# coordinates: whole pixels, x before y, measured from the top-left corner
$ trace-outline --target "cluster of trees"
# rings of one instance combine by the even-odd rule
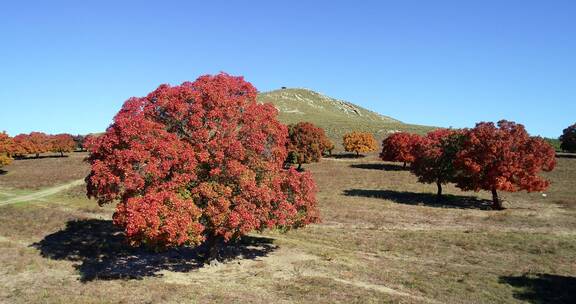
[[[12,138],[3,131],[0,135],[0,164],[5,165],[9,163],[13,157],[23,157],[26,155],[34,155],[38,158],[41,153],[51,152],[58,153],[62,156],[66,153],[74,151],[77,146],[73,136],[66,134],[49,135],[41,132],[32,132],[29,134],[20,134]]]
[[[545,190],[549,185],[549,181],[539,176],[538,172],[554,170],[555,164],[555,151],[545,140],[539,137],[533,137],[528,134],[523,125],[503,120],[496,124],[488,122],[477,123],[474,128],[461,130],[443,129],[432,131],[425,136],[403,133],[396,133],[383,141],[383,149],[380,155],[382,160],[409,163],[411,172],[418,177],[419,182],[426,183],[435,183],[438,188],[438,200],[442,194],[442,184],[453,183],[459,188],[466,191],[471,190],[475,191],[486,190],[491,192],[493,197],[493,208],[502,210],[502,203],[498,196],[498,191],[507,191],[512,192],[524,190],[529,192]]]
[[[204,243],[209,258],[217,258],[219,244],[234,240],[250,232],[273,228],[284,230],[302,227],[320,220],[316,200],[316,185],[310,173],[284,168],[289,136],[312,144],[291,146],[296,150],[304,149],[317,156],[319,152],[329,150],[328,145],[310,140],[319,131],[308,125],[291,126],[291,131],[277,120],[277,111],[272,105],[257,103],[257,90],[241,77],[219,74],[203,76],[194,81],[177,86],[162,85],[145,97],[128,99],[104,135],[88,139],[86,145],[91,154],[88,159],[92,170],[86,179],[88,195],[102,204],[117,202],[113,219],[115,224],[124,229],[127,238],[132,245],[143,244],[157,248],[183,245],[198,246]],[[308,158],[299,154],[295,156],[303,161]],[[296,135],[295,130],[301,130],[305,136]]]
[[[572,153],[576,152],[576,124],[574,124],[570,126],[563,130],[563,134],[561,135],[559,139],[561,143],[560,147],[563,151]]]
[[[287,146],[288,156],[285,164],[298,164],[298,170],[301,170],[301,165],[307,163],[318,162],[322,156],[331,155],[335,146],[326,135],[324,130],[309,122],[300,122],[288,126],[288,135]],[[377,141],[371,133],[357,132],[352,132],[344,135],[342,144],[346,152],[353,152],[357,154],[375,151],[378,147]]]

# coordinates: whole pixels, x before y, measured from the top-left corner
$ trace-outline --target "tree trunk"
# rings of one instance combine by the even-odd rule
[[[356,156],[359,156],[359,151],[356,151]]]
[[[437,201],[441,201],[442,195],[442,184],[439,182],[435,183],[437,184],[437,195],[436,199]]]
[[[492,188],[493,205],[493,209],[497,210],[501,210],[504,209],[502,205],[502,203],[498,196],[497,190],[496,188]]]
[[[300,164],[299,162],[297,169],[299,172],[301,170],[302,166],[301,162]]]
[[[36,153],[35,156],[35,158],[39,158],[39,153]]]
[[[220,236],[212,236],[206,239],[206,249],[205,262],[209,263],[213,261],[217,261],[220,257],[219,253],[220,253],[221,246],[224,242],[224,239]]]
[[[61,150],[60,155],[62,157],[64,157],[64,154]]]
[[[407,165],[407,164],[405,161],[403,164],[403,169],[406,169]]]

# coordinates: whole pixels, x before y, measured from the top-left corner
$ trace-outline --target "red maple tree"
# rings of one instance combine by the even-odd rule
[[[287,145],[288,157],[288,162],[298,163],[298,169],[301,169],[301,165],[304,163],[318,162],[321,158],[324,152],[333,147],[329,147],[331,143],[326,136],[324,130],[309,122],[300,122],[288,126],[288,141]]]
[[[87,144],[90,154],[91,174],[86,178],[88,195],[97,199],[100,205],[118,200],[113,222],[124,229],[127,239],[134,245],[144,244],[158,248],[183,245],[195,246],[207,242],[213,256],[218,244],[237,238],[255,230],[259,231],[268,228],[292,229],[319,221],[319,212],[316,205],[316,187],[310,173],[300,173],[293,169],[283,170],[283,163],[287,155],[286,148],[287,128],[277,120],[277,111],[272,105],[256,103],[257,90],[241,77],[220,74],[203,76],[192,82],[186,82],[179,86],[162,85],[145,97],[128,99],[103,136],[89,138]]]
[[[60,153],[61,157],[62,156],[67,152],[73,152],[76,146],[76,142],[74,140],[73,136],[69,134],[56,134],[58,135],[53,135],[49,136],[50,140],[50,148],[52,152]]]
[[[382,145],[382,151],[380,154],[380,158],[385,161],[398,162],[402,162],[405,169],[408,163],[411,163],[415,161],[414,149],[420,142],[422,140],[422,136],[405,132],[398,132],[389,136],[383,140]]]
[[[540,137],[532,137],[528,134],[523,125],[503,120],[496,125],[490,122],[477,123],[475,128],[466,131],[461,150],[456,154],[455,165],[460,170],[457,182],[457,186],[464,190],[472,190],[476,191],[483,190],[491,191],[493,196],[493,208],[502,209],[502,203],[498,196],[497,190],[513,192],[524,190],[529,192],[536,191],[544,191],[551,183],[537,174],[541,171],[552,171],[555,166],[555,150]]]
[[[413,159],[410,171],[418,177],[418,181],[422,183],[435,183],[437,186],[437,200],[440,200],[442,196],[442,185],[455,181],[456,175],[456,170],[454,164],[454,160],[461,147],[463,139],[462,131],[449,129],[438,129],[428,133],[425,137],[421,137],[415,144],[411,152]]]

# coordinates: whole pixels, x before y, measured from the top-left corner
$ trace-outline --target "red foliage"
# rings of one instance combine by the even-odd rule
[[[384,139],[382,145],[382,151],[380,154],[380,158],[385,161],[398,162],[403,162],[405,167],[407,163],[411,163],[415,161],[414,149],[422,140],[422,136],[405,132],[399,132],[391,135]]]
[[[226,241],[239,237],[251,231],[275,227],[287,230],[320,221],[315,196],[315,184],[310,174],[281,169],[286,156],[287,128],[276,120],[277,112],[273,105],[256,103],[256,88],[241,78],[221,74],[214,76],[203,76],[192,82],[186,82],[179,86],[162,85],[145,97],[128,99],[104,135],[87,139],[87,146],[91,154],[89,160],[92,170],[87,179],[88,195],[97,199],[100,205],[118,200],[114,223],[125,229],[127,238],[135,245],[142,243],[157,247],[175,246],[184,244],[197,245],[207,240],[222,239]]]
[[[60,153],[62,155],[66,152],[73,152],[76,146],[76,144],[72,135],[68,134],[59,134],[55,135],[49,136],[50,140],[50,143],[51,151],[54,152]]]
[[[51,144],[50,137],[44,133],[40,132],[32,132],[29,134],[20,134],[14,137],[14,146],[13,153],[16,155],[34,154],[37,158],[41,153],[49,152],[51,149]]]
[[[530,137],[523,125],[503,120],[497,124],[483,122],[477,124],[475,128],[466,131],[462,149],[457,155],[455,164],[462,172],[458,179],[457,186],[464,190],[487,190],[492,192],[495,207],[499,210],[502,206],[497,194],[497,190],[513,192],[523,190],[530,192],[545,190],[551,183],[537,174],[541,171],[552,171],[555,166],[555,150],[540,137]]]
[[[331,143],[325,134],[324,130],[309,122],[300,122],[288,126],[288,139],[287,150],[290,156],[294,158],[292,161],[300,165],[304,163],[317,162],[321,159],[323,152],[331,148],[333,149],[333,144],[330,148]]]
[[[418,181],[422,183],[436,183],[438,190],[438,199],[440,199],[442,194],[442,185],[455,181],[456,171],[454,165],[454,160],[456,155],[459,151],[463,140],[462,131],[449,129],[438,129],[428,133],[425,137],[420,138],[414,146],[412,152],[414,158],[410,169],[412,173],[418,177]]]

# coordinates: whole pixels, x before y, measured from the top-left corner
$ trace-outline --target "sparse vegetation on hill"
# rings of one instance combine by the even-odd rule
[[[379,140],[395,132],[402,131],[407,131],[412,133],[423,134],[429,131],[434,127],[409,124],[404,123],[392,118],[368,110],[352,103],[332,98],[307,89],[293,89],[289,88],[260,93],[258,97],[259,102],[272,103],[279,111],[279,120],[286,124],[291,124],[303,121],[311,122],[323,129],[333,142],[339,142],[344,134],[354,131],[367,132],[371,133]],[[341,151],[341,147],[336,148]]]

